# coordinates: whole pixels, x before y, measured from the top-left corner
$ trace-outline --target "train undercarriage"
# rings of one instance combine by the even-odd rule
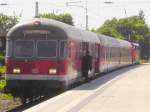
[[[54,93],[55,92],[59,92],[59,93],[67,89],[64,83],[65,82],[58,81],[52,80],[54,81],[36,80],[7,80],[6,92],[9,93],[11,93],[14,97],[18,97],[21,98],[22,103],[27,103],[25,102],[34,100],[39,97],[43,97],[48,96]]]

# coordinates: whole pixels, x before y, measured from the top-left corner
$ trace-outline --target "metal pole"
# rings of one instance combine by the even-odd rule
[[[88,15],[87,4],[87,0],[86,1],[86,5],[85,9],[86,13],[86,30],[88,30]]]
[[[127,17],[127,12],[125,8],[124,9],[125,17]]]
[[[75,6],[81,8],[83,8],[85,11],[85,29],[88,30],[88,11],[87,4],[87,0],[85,2],[85,6],[75,5],[75,3],[80,3],[82,1],[70,2],[66,2],[66,6]],[[69,5],[69,3],[72,4],[74,5]]]
[[[37,1],[35,4],[35,18],[38,18],[39,16],[39,6]]]

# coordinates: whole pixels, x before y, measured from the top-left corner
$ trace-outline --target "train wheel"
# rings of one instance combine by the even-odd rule
[[[26,104],[27,100],[27,97],[23,97],[22,95],[21,100],[21,101],[23,105]]]
[[[67,87],[63,87],[59,90],[62,92],[63,92],[67,91]]]
[[[67,91],[68,87],[69,86],[64,84],[60,89],[60,92],[64,92]]]

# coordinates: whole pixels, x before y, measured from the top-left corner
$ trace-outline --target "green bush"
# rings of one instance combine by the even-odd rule
[[[150,60],[139,59],[138,64],[150,63]]]
[[[4,88],[6,85],[6,81],[4,80],[0,80],[0,90],[4,89]]]
[[[4,53],[0,53],[0,60],[4,59],[5,57]]]
[[[0,66],[0,75],[5,74],[6,70],[6,67],[4,66]]]
[[[0,92],[0,100],[13,100],[13,96],[11,94],[7,94]],[[6,81],[4,80],[0,80],[0,91],[3,90],[6,85]]]

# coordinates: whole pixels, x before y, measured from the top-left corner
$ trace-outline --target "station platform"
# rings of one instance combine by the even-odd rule
[[[106,75],[91,81],[71,90],[69,90],[59,95],[39,104],[35,106],[24,111],[25,112],[150,112],[150,64],[143,64],[141,65],[136,65],[125,68],[109,73]]]

